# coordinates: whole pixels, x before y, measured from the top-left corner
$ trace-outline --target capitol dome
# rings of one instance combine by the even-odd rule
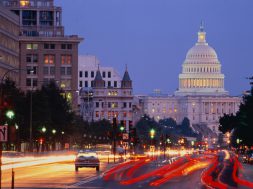
[[[187,52],[186,58],[182,66],[182,72],[179,76],[179,89],[174,94],[182,96],[189,95],[227,95],[228,93],[224,89],[224,76],[221,72],[221,65],[218,59],[217,53],[215,51],[206,41],[206,33],[202,25],[201,25],[200,29],[198,33],[198,40],[196,44]]]

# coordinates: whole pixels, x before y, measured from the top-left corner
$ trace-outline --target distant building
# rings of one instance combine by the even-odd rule
[[[199,131],[203,128],[207,127],[216,133],[218,132],[219,118],[225,114],[234,114],[239,110],[239,106],[242,98],[238,97],[229,96],[228,92],[224,89],[224,76],[221,72],[221,65],[214,49],[207,44],[206,39],[206,34],[202,25],[198,33],[198,41],[188,52],[182,68],[182,72],[179,76],[179,89],[171,96],[162,94],[157,91],[152,95],[141,97],[144,103],[143,112],[151,117],[153,117],[157,120],[168,118],[172,118],[180,124],[185,116],[189,119],[191,124],[195,130]]]
[[[62,25],[62,11],[61,7],[56,7],[53,0],[2,0],[1,2],[6,8],[10,10],[18,16],[19,16],[19,22],[20,26],[19,31],[20,35],[19,39],[20,43],[20,69],[25,71],[20,71],[20,88],[25,91],[30,90],[35,90],[39,88],[44,84],[49,82],[51,80],[55,80],[59,85],[64,90],[69,101],[72,101],[74,108],[77,102],[77,98],[78,80],[77,76],[78,74],[78,45],[83,40],[76,35],[66,36],[64,33],[64,28]]]
[[[79,88],[80,89],[83,87],[91,87],[91,84],[94,79],[99,65],[99,61],[96,56],[92,55],[82,55],[80,56],[79,57],[78,70],[79,74],[78,78]],[[99,68],[103,79],[105,82],[105,87],[114,87],[116,88],[121,86],[121,77],[117,71],[112,67],[102,67],[100,66]]]
[[[92,82],[91,87],[83,87],[80,92],[81,96],[81,105],[80,109],[83,119],[87,121],[96,121],[104,119],[111,120],[115,117],[117,118],[119,124],[123,124],[128,132],[133,122],[133,114],[132,110],[133,102],[132,81],[129,76],[127,68],[122,79],[119,84],[115,87],[106,85],[106,83],[101,73],[100,67],[98,68],[94,79]]]
[[[19,17],[15,15],[8,10],[4,7],[0,5],[0,74],[2,78],[6,73],[6,76],[10,78],[18,83],[19,79],[19,43],[18,39],[19,35]],[[14,70],[10,72],[7,71],[10,70]]]

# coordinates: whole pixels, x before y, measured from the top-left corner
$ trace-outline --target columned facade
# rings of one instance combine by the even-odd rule
[[[218,133],[219,119],[225,114],[234,114],[239,110],[239,106],[242,100],[240,97],[229,96],[228,92],[224,88],[224,75],[221,71],[221,65],[218,59],[218,57],[214,49],[207,44],[206,39],[206,33],[201,25],[198,35],[198,41],[188,52],[185,60],[182,66],[182,73],[179,74],[179,87],[173,96],[165,95],[153,95],[142,97],[144,108],[144,113],[157,120],[168,118],[173,118],[176,122],[181,123],[186,116],[189,119],[192,126],[197,131],[201,132],[206,129],[214,133]]]

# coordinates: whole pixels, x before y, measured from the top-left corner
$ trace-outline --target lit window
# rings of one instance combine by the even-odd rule
[[[71,64],[72,60],[72,56],[70,55],[61,55],[61,64]]]
[[[20,0],[20,6],[22,7],[29,6],[29,0]]]
[[[54,64],[55,62],[55,55],[44,55],[44,63],[47,64]]]
[[[26,44],[26,49],[29,50],[34,50],[38,49],[38,44]]]

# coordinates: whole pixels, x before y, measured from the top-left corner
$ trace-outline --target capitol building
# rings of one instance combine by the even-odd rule
[[[191,126],[196,130],[200,130],[203,128],[218,134],[219,118],[225,114],[234,114],[239,110],[239,106],[241,102],[241,98],[239,97],[230,96],[224,87],[224,75],[221,71],[221,65],[216,52],[206,41],[206,33],[201,25],[198,34],[198,39],[195,45],[187,52],[185,60],[182,66],[182,73],[179,74],[179,86],[177,91],[172,95],[162,95],[161,93],[157,92],[152,95],[139,97],[143,100],[143,113],[148,115],[158,121],[159,119],[172,118],[178,122],[179,124],[186,116],[190,121]]]

